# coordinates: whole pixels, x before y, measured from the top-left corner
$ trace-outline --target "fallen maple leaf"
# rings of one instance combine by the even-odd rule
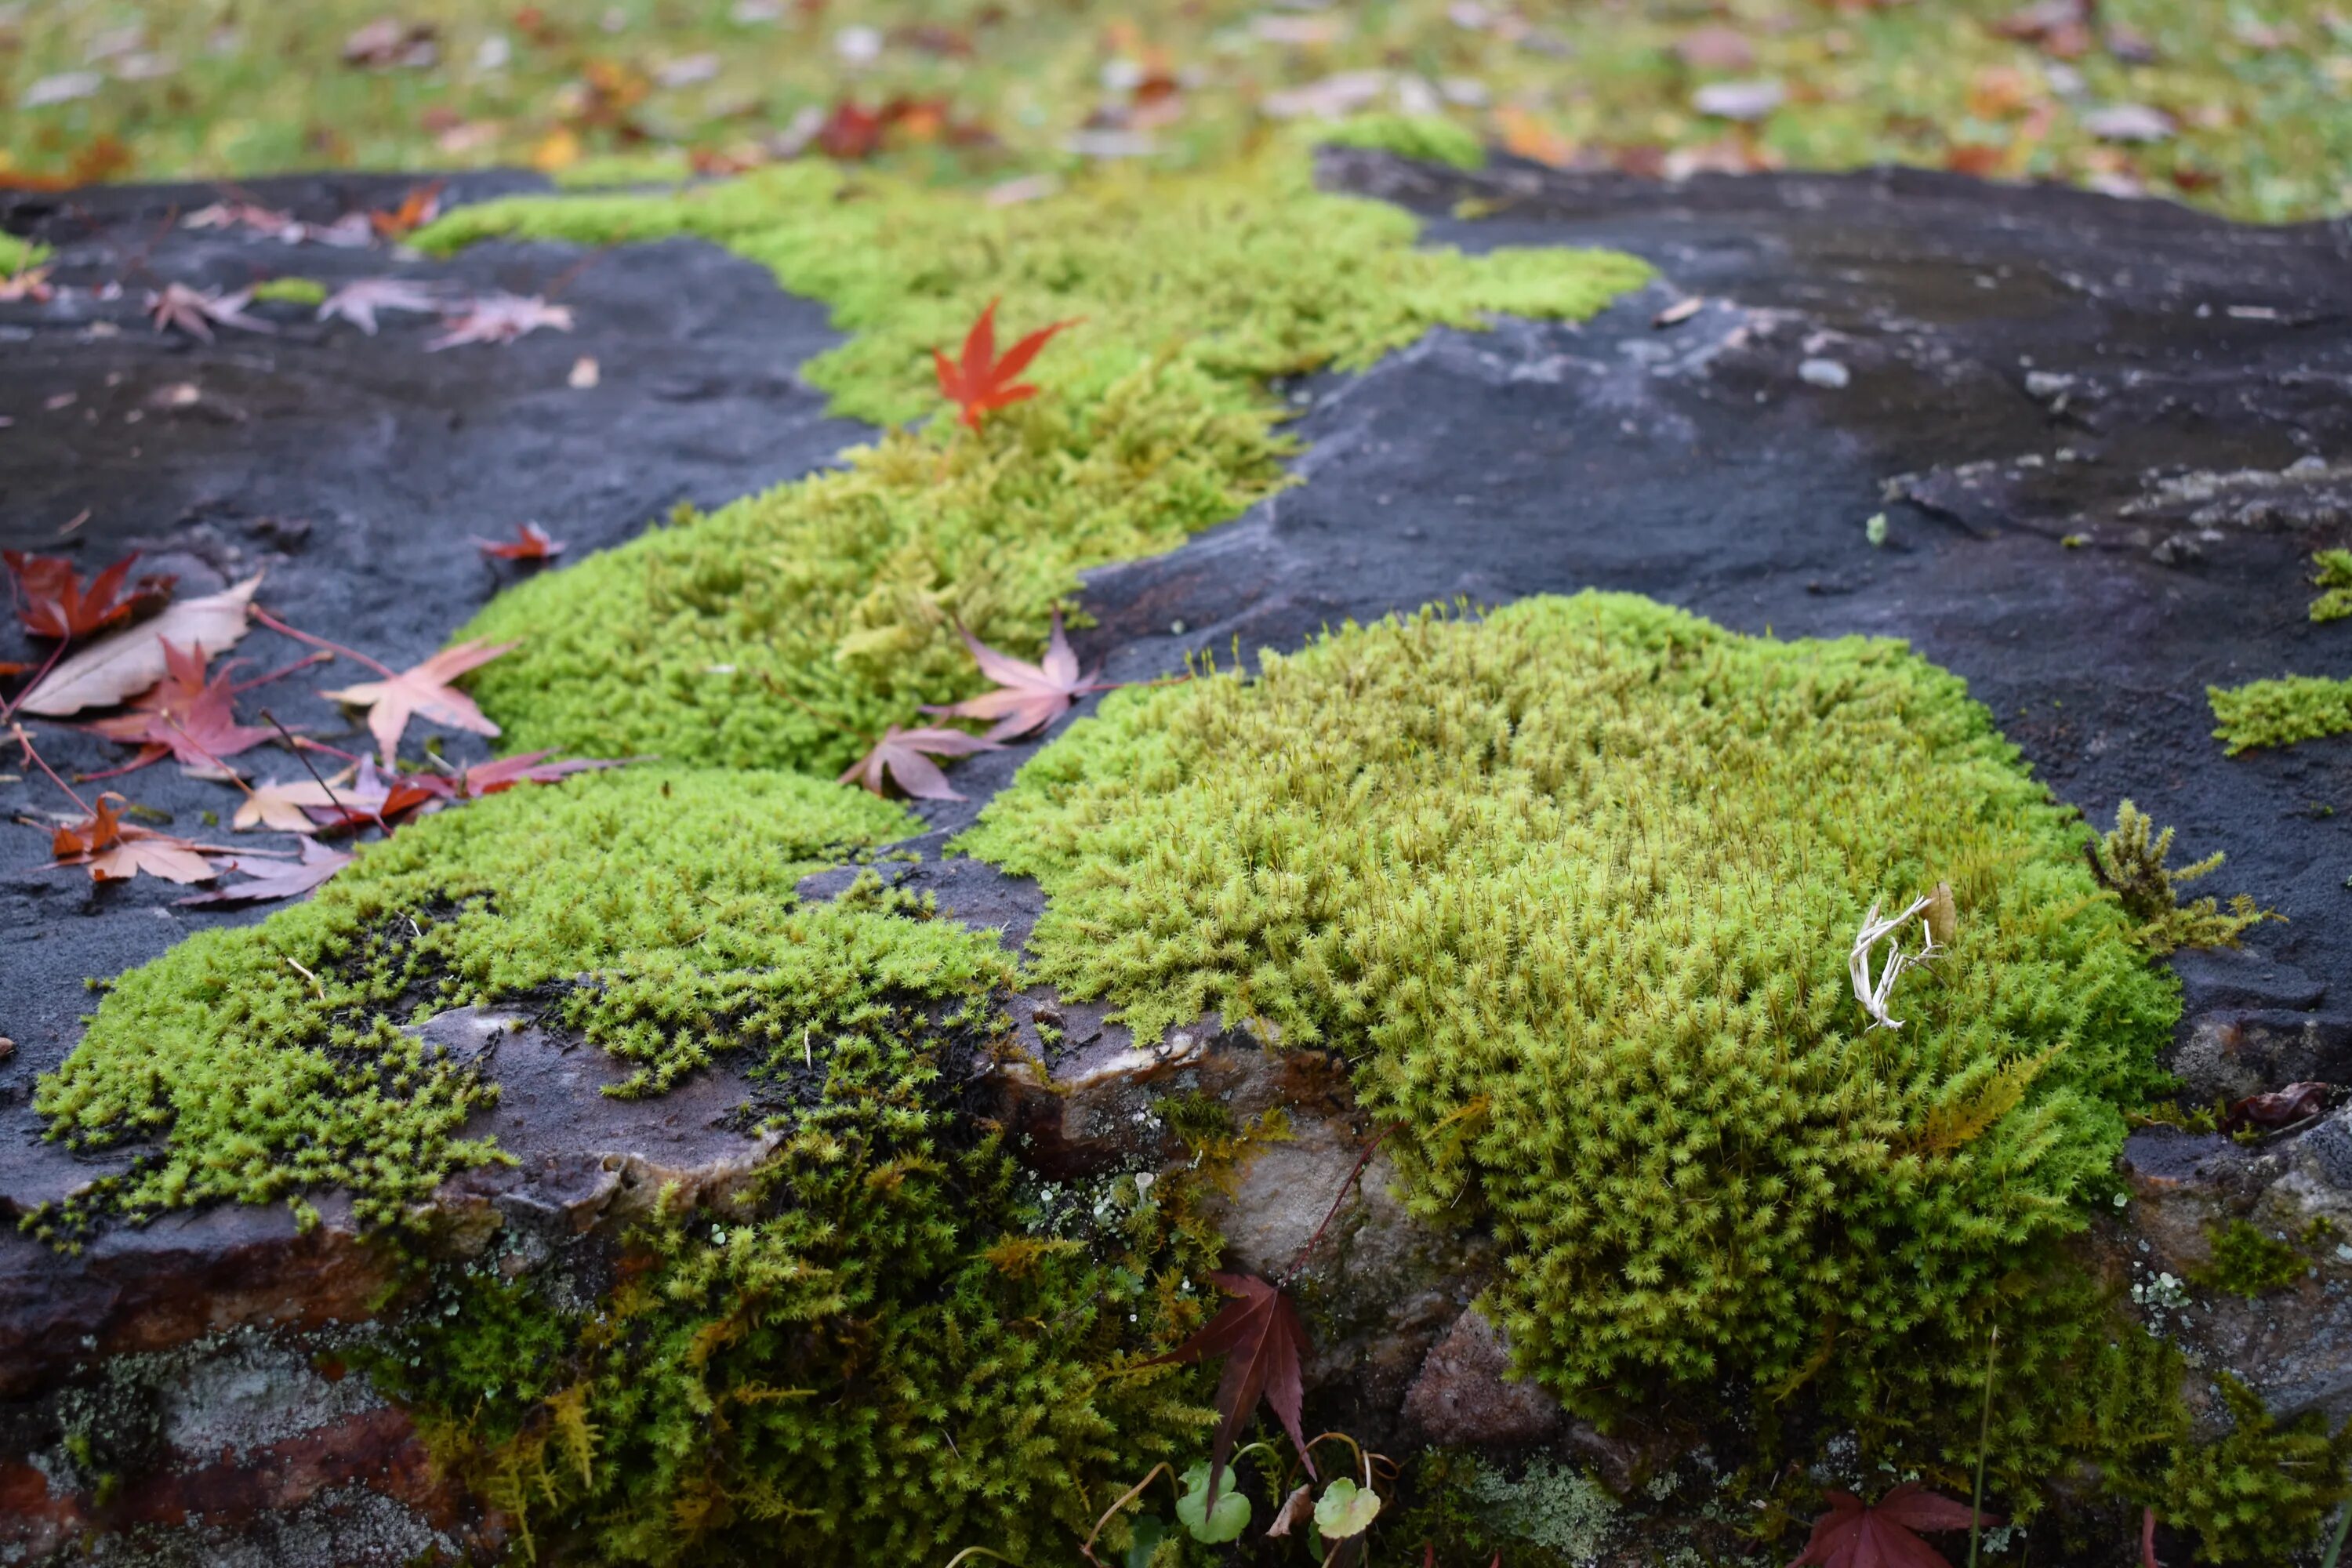
[[[146,575],[125,590],[129,571],[138,557],[135,552],[108,566],[84,585],[70,562],[58,557],[30,555],[13,550],[0,552],[12,579],[12,593],[21,624],[34,636],[66,640],[87,637],[161,607],[169,598],[177,579],[169,575]]]
[[[108,738],[142,748],[139,757],[102,776],[111,776],[143,767],[171,754],[192,776],[218,778],[230,774],[223,761],[273,738],[274,731],[240,725],[235,721],[230,666],[208,682],[205,677],[206,654],[199,647],[181,648],[167,640],[162,645],[167,671],[164,680],[133,703],[133,711],[119,718],[96,721],[88,728]]]
[[[909,796],[935,800],[961,800],[965,797],[951,789],[940,769],[929,759],[933,756],[957,757],[998,748],[992,741],[961,731],[940,728],[919,728],[905,731],[893,725],[870,751],[836,780],[843,784],[856,782],[877,795],[887,795],[886,776]]]
[[[332,700],[370,710],[369,727],[378,742],[384,765],[391,766],[400,739],[411,716],[489,737],[499,736],[500,729],[485,716],[472,700],[448,684],[457,677],[511,650],[519,641],[492,646],[469,640],[446,648],[404,672],[386,671],[384,679],[321,693]]]
[[[346,768],[326,782],[310,778],[284,783],[274,779],[248,788],[246,800],[232,817],[231,827],[236,831],[249,831],[258,827],[282,832],[310,833],[316,826],[305,807],[314,805],[323,809],[331,806],[329,794],[350,781],[353,770]]]
[[[350,322],[370,337],[378,331],[377,311],[389,310],[418,313],[439,313],[448,303],[433,286],[394,278],[361,279],[342,286],[319,305],[315,318],[320,321],[341,319]]]
[[[434,220],[440,212],[440,195],[447,182],[436,180],[412,188],[396,207],[368,213],[370,226],[378,237],[387,241],[397,241]]]
[[[1073,705],[1077,697],[1099,689],[1089,676],[1082,676],[1065,635],[1059,609],[1053,614],[1051,639],[1041,665],[1032,665],[988,647],[959,624],[959,631],[983,674],[997,683],[998,689],[946,707],[926,706],[919,710],[938,716],[997,721],[986,735],[992,742],[1013,739],[1044,728]]]
[[[272,324],[244,313],[253,296],[250,289],[231,293],[196,289],[175,281],[160,292],[149,291],[147,307],[158,333],[173,328],[206,342],[214,342],[214,324],[265,334],[276,331]]]
[[[67,717],[87,708],[113,706],[164,679],[169,671],[163,647],[165,641],[214,657],[234,646],[247,632],[251,597],[263,577],[257,575],[212,595],[173,603],[150,619],[119,630],[67,658],[18,702],[21,711],[48,717]]]
[[[436,775],[393,773],[389,780],[383,776],[371,758],[362,758],[357,765],[353,780],[346,786],[320,789],[313,804],[306,805],[315,831],[332,833],[354,831],[373,825],[389,832],[394,819],[417,808],[446,801],[451,793],[450,782]]]
[[[177,900],[182,905],[245,903],[296,898],[309,893],[351,863],[355,857],[331,848],[307,837],[300,841],[300,861],[230,859],[221,862],[221,869],[240,872],[252,879]]]
[[[1057,321],[1023,337],[999,359],[994,353],[993,314],[997,302],[992,300],[967,334],[960,363],[951,363],[940,349],[932,350],[941,395],[959,405],[961,422],[977,431],[984,415],[1036,395],[1038,388],[1033,384],[1014,381],[1056,332],[1075,324],[1073,321]]]
[[[503,293],[475,299],[462,313],[445,319],[443,334],[426,344],[427,353],[470,343],[509,343],[535,330],[545,328],[568,331],[573,329],[573,318],[569,307],[551,305],[541,296],[527,297]]]
[[[182,219],[181,226],[187,229],[215,229],[247,228],[292,243],[304,237],[305,226],[289,213],[247,201],[223,201],[203,207]]]
[[[515,540],[501,542],[469,536],[470,542],[486,555],[517,562],[544,562],[561,553],[568,547],[565,542],[553,539],[539,523],[528,521],[519,525]]]
[[[550,784],[578,773],[611,769],[628,765],[629,759],[563,759],[551,763],[543,760],[551,755],[551,750],[541,750],[472,766],[452,782],[455,795],[467,798],[477,798],[500,793],[522,784]]]
[[[1213,1440],[1208,1491],[1213,1498],[1240,1430],[1263,1397],[1288,1434],[1310,1479],[1317,1475],[1301,1427],[1302,1377],[1300,1362],[1307,1342],[1295,1307],[1283,1289],[1251,1276],[1211,1273],[1208,1279],[1236,1300],[1181,1345],[1142,1364],[1192,1362],[1221,1354],[1226,1358],[1216,1398],[1220,1417]]]
[[[210,879],[216,870],[201,851],[204,847],[121,822],[118,803],[125,802],[122,795],[110,793],[99,796],[93,814],[80,822],[57,828],[53,834],[53,867],[86,866],[93,881],[127,879],[143,873],[184,884]]]
[[[1790,1567],[1817,1564],[1823,1568],[1949,1568],[1948,1562],[1913,1531],[1967,1529],[1974,1520],[1986,1525],[1998,1525],[2001,1521],[1990,1515],[1974,1515],[1970,1506],[1925,1490],[1916,1482],[1906,1482],[1887,1493],[1876,1506],[1865,1506],[1853,1494],[1834,1490],[1825,1493],[1832,1508],[1816,1519],[1804,1552]]]

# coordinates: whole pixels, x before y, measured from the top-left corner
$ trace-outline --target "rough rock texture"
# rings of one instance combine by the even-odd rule
[[[1915,174],[1697,179],[1679,187],[1506,165],[1472,176],[1348,152],[1327,159],[1326,183],[1412,204],[1457,245],[1604,244],[1649,257],[1666,281],[1587,324],[1437,332],[1361,377],[1297,385],[1303,485],[1164,557],[1094,573],[1078,652],[1118,678],[1159,675],[1197,650],[1293,647],[1323,625],[1460,595],[1485,601],[1592,585],[1644,592],[1751,632],[1899,635],[1968,679],[2062,796],[2104,820],[2126,794],[2179,831],[2184,854],[2229,853],[2214,891],[2251,890],[2293,921],[2258,930],[2244,958],[2189,959],[2179,1069],[2220,1094],[2352,1075],[2352,926],[2343,920],[2352,740],[2228,759],[2211,738],[2202,689],[2269,675],[2352,673],[2352,630],[2305,620],[2306,553],[2352,541],[2352,240],[2338,225],[2249,231],[2168,206]],[[136,282],[112,302],[91,291],[140,258],[155,279],[233,286],[278,271],[336,280],[385,270],[386,258],[171,226],[215,193],[189,187],[0,199],[0,223],[58,246],[68,299],[0,308],[0,542],[103,561],[134,544],[196,593],[264,567],[270,606],[404,663],[436,646],[500,581],[463,542],[535,518],[583,552],[629,536],[679,498],[717,503],[819,465],[860,432],[831,420],[790,368],[829,342],[818,308],[778,295],[759,268],[689,242],[600,254],[504,246],[400,271],[562,296],[579,326],[503,348],[422,353],[429,326],[402,316],[373,339],[303,324],[200,347],[147,330]],[[395,1414],[307,1371],[370,1309],[388,1276],[331,1194],[309,1233],[280,1210],[213,1210],[105,1234],[71,1259],[0,1234],[0,1504],[21,1555],[101,1529],[117,1561],[362,1563],[486,1547],[497,1526],[433,1489]],[[449,1246],[530,1252],[593,1241],[664,1173],[688,1171],[719,1200],[758,1149],[727,1118],[744,1090],[716,1074],[648,1106],[593,1097],[608,1064],[531,1035],[448,1018],[509,1090],[488,1125],[521,1163],[453,1184],[440,1218]],[[1024,1021],[1068,1097],[1034,1081],[1008,1100],[1041,1166],[1143,1169],[1168,1156],[1163,1130],[1135,1117],[1164,1082],[1321,1107],[1244,1170],[1232,1218],[1237,1261],[1272,1267],[1309,1234],[1370,1134],[1318,1067],[1204,1028],[1164,1059],[1138,1063],[1097,1010],[1045,997]],[[1329,1396],[1349,1419],[1536,1416],[1462,1314],[1478,1277],[1475,1247],[1402,1222],[1377,1159],[1316,1258]],[[71,1048],[85,988],[228,914],[176,910],[173,889],[42,871],[37,835],[0,839],[0,1213],[51,1200],[131,1154],[79,1161],[39,1141],[29,1086]],[[2122,1257],[2193,1267],[2210,1221],[2352,1213],[2352,1131],[2336,1121],[2255,1149],[2148,1131],[2134,1141]],[[2243,1306],[2196,1297],[2184,1330],[2282,1405],[2342,1408],[2352,1381],[2343,1261],[2326,1252],[2305,1284]],[[905,873],[1017,944],[1035,916],[1034,889],[935,858]],[[62,1454],[68,1424],[100,1398],[140,1476],[108,1494]],[[287,181],[254,192],[311,220],[386,202],[405,182]],[[959,768],[972,805],[926,812],[950,831],[1028,754],[1020,747]],[[140,780],[141,798],[190,819],[219,796],[162,768]],[[289,691],[279,716],[331,734],[339,715]],[[110,748],[58,733],[53,760],[91,769]],[[57,804],[27,781],[0,786],[11,815]],[[1377,1322],[1337,1316],[1360,1285],[1383,1293]],[[1653,315],[1687,294],[1703,307],[1665,328]],[[594,388],[569,384],[581,356],[600,362]],[[516,183],[460,179],[459,200]]]

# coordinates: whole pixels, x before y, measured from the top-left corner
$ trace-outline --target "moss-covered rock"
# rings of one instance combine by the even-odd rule
[[[313,898],[256,926],[204,931],[114,984],[73,1055],[39,1086],[37,1105],[58,1134],[89,1148],[146,1139],[157,1147],[136,1169],[77,1202],[139,1217],[214,1198],[269,1202],[328,1185],[352,1189],[366,1218],[385,1220],[455,1170],[496,1155],[458,1134],[468,1113],[496,1092],[471,1068],[435,1054],[404,1025],[446,1007],[525,998],[598,1047],[639,1065],[636,1086],[654,1092],[724,1050],[800,1066],[805,1039],[874,1027],[908,1003],[959,1003],[983,995],[1011,973],[988,937],[852,903],[802,907],[793,894],[797,878],[860,847],[900,836],[909,821],[895,805],[795,774],[661,773],[648,767],[503,794],[425,819],[372,847]]]
[[[1503,249],[1476,258],[1414,245],[1417,223],[1399,208],[1313,192],[1302,155],[1289,149],[1237,175],[1185,180],[1105,177],[1048,200],[1003,208],[801,163],[680,193],[519,199],[461,208],[419,238],[435,249],[501,236],[598,243],[698,235],[771,268],[785,289],[826,301],[851,339],[803,371],[846,415],[894,425],[940,408],[929,351],[953,347],[992,298],[1006,333],[1071,320],[1029,373],[1045,395],[992,418],[977,436],[945,420],[846,453],[845,468],[699,515],[505,594],[460,635],[528,640],[520,651],[480,672],[473,689],[516,743],[726,765],[839,770],[871,735],[922,702],[949,702],[975,689],[954,620],[994,643],[1032,646],[1085,566],[1154,553],[1239,512],[1278,483],[1284,442],[1265,380],[1328,366],[1356,369],[1439,323],[1475,328],[1491,312],[1581,318],[1650,275],[1643,262],[1613,253]]]
[[[1637,597],[1527,600],[1479,622],[1423,616],[1341,633],[1260,673],[1113,697],[990,805],[964,847],[1043,882],[1053,900],[1032,942],[1041,973],[1073,995],[1113,997],[1142,1039],[1207,1011],[1350,1055],[1367,1100],[1408,1125],[1418,1202],[1432,1213],[1486,1214],[1507,1249],[1494,1303],[1527,1368],[1596,1412],[1664,1378],[1804,1379],[1826,1344],[1858,1357],[1921,1329],[1958,1327],[2042,1239],[2083,1224],[2079,1199],[2102,1190],[2179,1004],[2082,859],[2083,831],[2033,782],[1958,680],[1886,642],[1781,643],[1738,636]],[[1847,984],[1848,947],[1865,910],[1946,881],[1956,890],[1959,927],[1941,958],[1906,974],[1894,1000],[1905,1027],[1871,1030]]]

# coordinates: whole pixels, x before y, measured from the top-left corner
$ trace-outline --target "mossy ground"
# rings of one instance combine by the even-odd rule
[[[1286,149],[1239,174],[1171,182],[1108,177],[1056,198],[1009,208],[801,163],[680,194],[522,200],[463,208],[420,238],[435,249],[512,234],[602,244],[692,233],[770,267],[785,289],[828,301],[850,342],[803,368],[844,414],[891,425],[941,410],[929,351],[953,350],[992,298],[1005,334],[1071,320],[1032,370],[1046,393],[969,431],[943,417],[845,454],[845,467],[694,517],[500,596],[462,635],[526,641],[474,679],[474,692],[518,745],[713,763],[837,771],[887,724],[977,689],[954,624],[1026,654],[1085,566],[1156,552],[1238,512],[1278,482],[1282,439],[1265,379],[1328,366],[1356,369],[1438,324],[1477,326],[1488,312],[1582,318],[1649,275],[1642,262],[1606,252],[1503,250],[1475,258],[1414,245],[1415,221],[1395,207],[1314,193],[1303,157]]]
[[[2235,688],[2208,688],[2209,701],[2219,726],[2213,732],[2232,756],[2255,748],[2274,747],[2352,731],[2352,679],[2298,676],[2253,681]]]
[[[2155,190],[2240,216],[2273,221],[2343,211],[2352,152],[2352,29],[2332,0],[2103,0],[2100,17],[2146,38],[2155,58],[2139,64],[2096,47],[2066,60],[1996,30],[2019,0],[1936,0],[1826,8],[1798,0],[1632,0],[1608,6],[1559,0],[1460,6],[1448,0],[1366,0],[1301,21],[1254,0],[877,0],[829,7],[726,0],[546,0],[526,8],[467,0],[320,0],[264,8],[218,0],[0,7],[0,177],[219,178],[314,167],[540,166],[557,172],[619,153],[640,174],[759,160],[798,117],[840,101],[939,100],[940,111],[894,127],[879,156],[926,179],[984,183],[1082,165],[1085,130],[1130,120],[1161,167],[1213,168],[1264,132],[1275,96],[1363,71],[1392,73],[1366,108],[1441,115],[1470,137],[1654,169],[1665,154],[1700,149],[1794,166],[1956,165],[2030,180],[2144,180]],[[361,69],[339,58],[352,31],[386,15],[435,29],[429,63]],[[1785,100],[1751,128],[1696,111],[1696,87],[1740,79],[1780,82]],[[2113,102],[2147,103],[2176,117],[2175,134],[2141,146],[2101,142],[2093,115]],[[1752,56],[1687,64],[1674,47],[1697,26],[1738,32]],[[30,103],[35,83],[91,71],[88,96]]]

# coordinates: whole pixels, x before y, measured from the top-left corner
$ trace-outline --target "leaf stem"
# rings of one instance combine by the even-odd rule
[[[270,628],[297,640],[334,654],[348,658],[388,679],[396,679],[397,673],[385,665],[353,649],[302,631],[289,625],[257,605],[250,609],[253,616]]]
[[[26,758],[36,765],[87,815],[95,816],[94,809],[55,773],[37,752],[21,722],[11,723],[11,737],[22,746]]]
[[[1341,1185],[1321,1224],[1300,1248],[1285,1272],[1275,1283],[1277,1289],[1285,1288],[1296,1278],[1336,1216],[1349,1192],[1354,1185],[1382,1142],[1402,1126],[1402,1121],[1392,1121],[1383,1128],[1367,1145]]]
[[[1989,1441],[1990,1415],[1998,1345],[1998,1324],[1990,1329],[1980,1418],[1979,1443],[1971,1502],[1969,1568],[1977,1568],[1982,1518],[1982,1502]]]

